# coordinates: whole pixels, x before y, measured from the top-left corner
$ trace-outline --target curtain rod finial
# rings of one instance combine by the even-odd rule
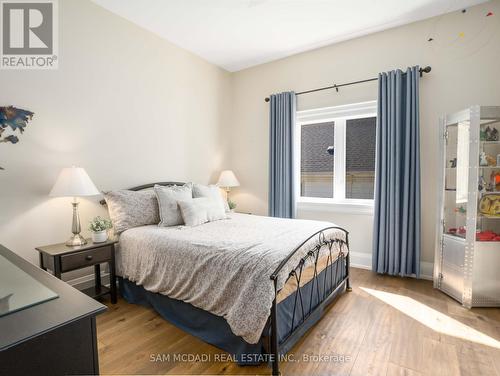
[[[267,96],[265,99],[265,102],[269,102],[270,100],[269,96],[268,98]]]

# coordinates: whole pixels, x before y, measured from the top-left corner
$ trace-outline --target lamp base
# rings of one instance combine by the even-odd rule
[[[87,244],[87,240],[79,234],[73,234],[73,235],[66,243],[67,246],[73,246],[71,247],[77,246],[81,246]]]

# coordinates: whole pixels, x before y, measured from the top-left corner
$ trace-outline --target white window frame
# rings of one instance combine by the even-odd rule
[[[351,199],[345,198],[346,155],[345,151],[346,147],[346,124],[347,120],[371,117],[377,117],[377,101],[368,101],[359,103],[323,108],[309,110],[297,111],[296,116],[295,148],[294,169],[295,195],[298,209],[343,212],[359,214],[373,214],[374,199]],[[333,173],[334,177],[333,198],[323,198],[307,197],[301,196],[301,133],[302,125],[320,123],[325,123],[334,121],[334,169]]]

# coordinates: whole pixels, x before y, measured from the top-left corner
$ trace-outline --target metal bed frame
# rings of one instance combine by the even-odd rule
[[[279,375],[280,348],[289,349],[306,333],[315,320],[318,312],[322,317],[325,308],[331,304],[337,296],[339,291],[345,287],[348,292],[352,291],[350,284],[350,261],[348,235],[348,231],[340,227],[331,226],[314,233],[297,247],[283,260],[269,278],[273,281],[275,294],[267,327],[270,333],[268,345],[269,357],[272,367],[272,375]],[[295,279],[297,289],[293,292],[294,298],[291,330],[284,340],[279,341],[278,328],[278,304],[277,300],[279,292],[278,287],[278,276],[290,259],[314,237],[318,237],[318,242],[300,260],[298,264],[289,274],[284,284],[291,278]],[[301,281],[303,270],[309,260],[314,264],[313,278],[307,283],[312,285],[310,290],[309,305],[304,303],[303,287]],[[128,190],[137,191],[151,188],[156,185],[169,186],[186,184],[181,182],[158,182],[134,187]],[[345,232],[345,241],[340,239],[326,240],[325,231],[336,229]],[[326,246],[328,251],[326,265],[323,270],[318,272],[318,263],[320,252]],[[345,267],[345,275],[343,279],[337,282],[339,267],[342,271],[342,267]],[[332,249],[336,243],[339,250],[337,257],[333,258]],[[320,285],[319,276],[323,272],[325,273],[323,286]],[[296,311],[301,313],[301,319],[295,323]],[[315,293],[319,303],[313,306],[313,297]],[[330,289],[326,287],[327,278],[330,278]],[[105,200],[100,200],[101,205],[106,205]]]
[[[350,259],[348,247],[348,232],[340,227],[333,226],[321,230],[312,235],[290,253],[280,264],[270,277],[274,284],[275,295],[272,306],[270,320],[271,333],[270,340],[272,371],[273,375],[280,375],[279,367],[280,347],[289,348],[298,341],[309,328],[310,323],[314,323],[314,313],[319,312],[322,317],[324,308],[334,301],[339,290],[344,287],[344,282],[348,292],[352,291],[349,279]],[[277,316],[278,278],[280,272],[293,255],[297,252],[310,240],[318,235],[318,243],[301,258],[298,264],[289,274],[289,278],[294,278],[298,287],[295,292],[291,326],[291,330],[287,337],[280,342],[279,341]],[[310,291],[309,306],[304,304],[301,283],[302,272],[308,258],[314,262],[314,270],[313,277],[308,283],[312,284]],[[326,265],[323,270],[325,274],[323,288],[319,284],[318,262],[320,251],[324,246],[328,247],[328,253]],[[332,229],[338,229],[345,233],[345,241],[339,239],[333,240],[326,240],[324,232]],[[337,275],[339,267],[339,260],[345,267],[345,277],[337,283]],[[300,307],[303,318],[295,324],[295,312]],[[339,252],[337,258],[333,259],[332,248],[337,243],[339,247]],[[313,307],[313,294],[317,294],[319,304]],[[329,270],[331,287],[328,291],[326,285]],[[334,274],[332,265],[337,260]]]

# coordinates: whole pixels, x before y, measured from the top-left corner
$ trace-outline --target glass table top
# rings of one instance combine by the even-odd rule
[[[58,297],[58,295],[12,263],[4,257],[0,255],[0,317],[8,314]]]

